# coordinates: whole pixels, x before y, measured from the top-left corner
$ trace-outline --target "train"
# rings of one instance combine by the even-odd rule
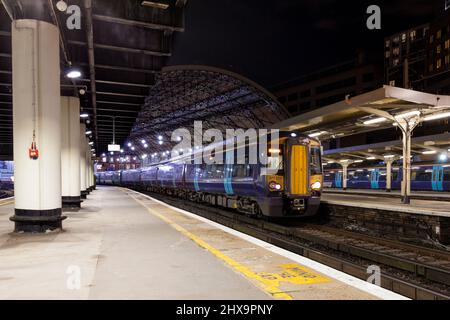
[[[441,192],[450,191],[450,165],[440,164],[414,164],[411,169],[411,191],[426,191]],[[386,189],[387,173],[386,167],[376,166],[370,167],[362,167],[348,168],[347,175],[347,189],[367,189],[382,190]],[[324,170],[324,188],[343,188],[343,175],[342,170],[336,169]],[[391,179],[391,190],[400,190],[403,177],[403,171],[401,166],[392,166]]]
[[[14,188],[14,165],[12,161],[0,161],[0,198],[1,198],[12,195]]]
[[[304,217],[316,215],[319,209],[323,183],[322,149],[319,141],[295,131],[279,132],[278,149],[272,149],[273,141],[267,142],[268,158],[268,164],[249,164],[247,154],[245,164],[193,164],[191,160],[183,162],[178,159],[167,160],[141,169],[117,171],[109,171],[96,173],[96,180],[98,185],[121,186],[137,190],[169,195],[190,201],[207,203],[213,205],[231,209],[250,216],[264,217]],[[265,172],[266,167],[274,169],[270,173]],[[248,151],[248,142],[244,150]],[[234,149],[235,155],[238,150]]]

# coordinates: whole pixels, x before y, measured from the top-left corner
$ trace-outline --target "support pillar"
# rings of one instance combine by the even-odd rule
[[[86,143],[85,149],[86,173],[86,187],[88,194],[90,194],[92,190],[91,188],[91,184],[90,173],[91,173],[90,162],[91,154],[90,149],[90,145],[88,144],[89,140],[87,138]]]
[[[343,190],[347,190],[348,171],[348,168],[349,164],[344,164],[342,165],[343,169]]]
[[[80,122],[79,118],[80,110],[80,103],[79,98],[73,97],[61,97],[62,129],[61,163],[62,167],[62,199],[63,207],[68,208],[81,208],[80,178]]]
[[[86,126],[83,122],[80,126],[80,145],[79,154],[80,170],[79,175],[80,173],[80,190],[82,200],[87,198],[87,194],[86,169],[87,169],[85,152],[86,138]]]
[[[393,160],[386,160],[386,192],[391,192],[392,186],[392,168]]]
[[[402,198],[402,204],[410,204],[410,197],[411,175],[411,130],[409,130],[409,126],[407,126],[406,130],[403,130],[403,175],[401,192]]]
[[[28,19],[12,21],[12,37],[13,107],[13,131],[15,174],[15,215],[9,219],[15,223],[15,232],[43,232],[62,228],[62,222],[65,218],[62,214],[61,191],[61,146],[60,69],[59,33],[57,27],[46,22]],[[34,141],[39,155],[30,153]]]

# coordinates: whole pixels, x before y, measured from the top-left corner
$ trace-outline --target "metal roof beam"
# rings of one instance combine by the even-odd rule
[[[139,27],[149,29],[165,31],[176,32],[184,32],[184,28],[180,27],[176,27],[165,25],[146,22],[126,19],[108,16],[104,15],[94,14],[93,17],[94,20],[125,25],[135,27]]]
[[[96,43],[93,45],[95,49],[101,49],[121,52],[132,53],[148,55],[152,56],[165,57],[170,57],[171,53],[169,52],[151,51],[152,50],[140,49],[123,47],[111,45],[98,44]],[[82,41],[71,40],[67,43],[74,45],[82,46],[86,46],[88,44]]]

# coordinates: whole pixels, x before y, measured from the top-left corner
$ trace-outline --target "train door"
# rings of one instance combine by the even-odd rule
[[[291,195],[306,195],[308,192],[308,178],[309,173],[308,168],[308,150],[307,146],[303,145],[292,145],[291,147],[290,168],[289,172],[290,172],[289,182]]]
[[[380,174],[380,170],[379,169],[375,169],[371,171],[371,188],[374,189],[379,189]]]
[[[335,175],[335,187],[338,188],[342,188],[343,174],[342,172],[336,172]]]
[[[433,191],[443,191],[443,185],[444,175],[444,171],[442,166],[433,166],[432,179],[432,187]]]

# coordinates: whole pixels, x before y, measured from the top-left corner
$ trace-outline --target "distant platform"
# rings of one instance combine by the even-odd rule
[[[363,195],[373,195],[381,197],[394,198],[401,198],[401,194],[399,190],[393,190],[390,192],[380,189],[379,190],[373,189],[347,189],[347,190],[332,188],[326,188],[323,193],[334,194],[340,194]],[[444,201],[450,201],[450,192],[443,192],[421,191],[416,191],[411,193],[411,199],[423,200]]]
[[[325,203],[360,207],[364,208],[394,211],[400,212],[435,216],[450,217],[450,196],[445,194],[441,194],[429,192],[419,193],[413,193],[414,196],[409,205],[402,204],[399,196],[397,197],[395,193],[389,193],[380,191],[364,190],[338,190],[338,189],[331,191],[329,189],[324,192],[322,199]],[[421,199],[415,198],[421,195],[425,196],[442,197],[443,200],[448,198],[449,202],[445,202],[441,200],[435,200]]]
[[[136,192],[112,187],[101,187],[90,195],[79,212],[64,212],[69,217],[64,224],[64,231],[38,235],[11,234],[13,227],[9,219],[13,211],[13,199],[0,201],[0,299],[220,299],[254,300],[259,299],[403,299],[403,297],[315,262],[157,201]]]

